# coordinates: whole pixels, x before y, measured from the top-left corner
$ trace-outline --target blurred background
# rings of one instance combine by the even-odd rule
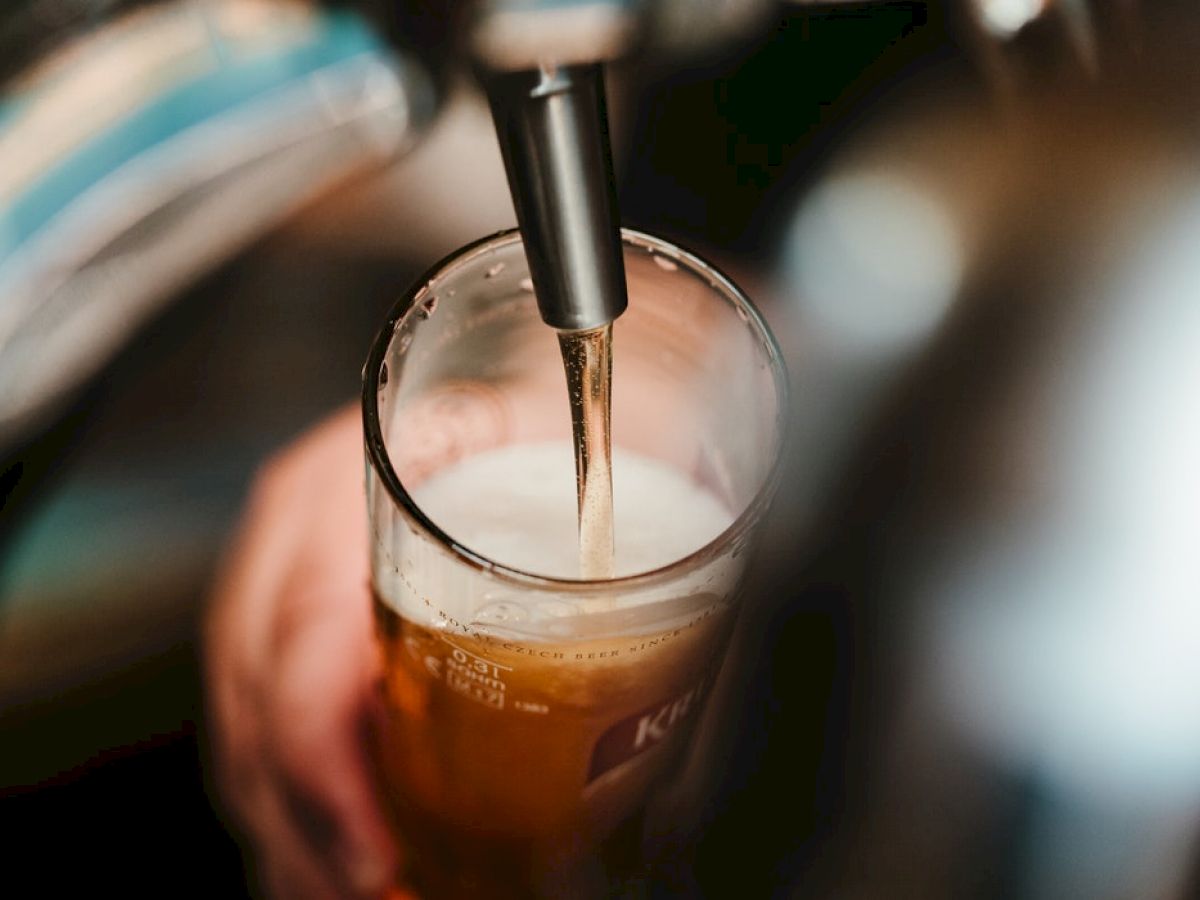
[[[784,344],[795,385],[794,439],[782,501],[750,588],[755,592],[707,722],[713,777],[684,842],[708,895],[868,898],[1182,898],[1196,895],[1200,784],[1200,518],[1200,194],[1200,20],[1178,0],[985,0],[823,3],[662,0],[648,9],[638,45],[608,76],[623,219],[696,249],[730,271],[760,304]],[[105,885],[127,896],[161,896],[163,872],[185,872],[200,897],[245,894],[242,859],[207,799],[197,633],[210,576],[258,465],[322,415],[356,398],[366,348],[386,309],[419,273],[460,244],[515,223],[488,112],[459,53],[462,6],[436,2],[232,0],[17,0],[0,11],[0,813],[8,872],[49,896]]]

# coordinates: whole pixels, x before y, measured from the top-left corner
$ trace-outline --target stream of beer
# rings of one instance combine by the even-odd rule
[[[610,579],[614,572],[614,533],[611,465],[611,385],[612,363],[611,349],[612,327],[608,325],[592,330],[558,333],[565,371],[571,411],[577,487],[580,566],[580,577],[590,580]]]

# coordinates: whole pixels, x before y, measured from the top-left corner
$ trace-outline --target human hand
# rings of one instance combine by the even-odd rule
[[[378,663],[372,635],[361,429],[357,408],[344,410],[314,429],[268,464],[254,486],[245,516],[220,574],[207,621],[205,659],[212,748],[220,796],[251,846],[254,873],[269,897],[290,899],[384,897],[399,859],[379,802],[366,741],[375,710]]]

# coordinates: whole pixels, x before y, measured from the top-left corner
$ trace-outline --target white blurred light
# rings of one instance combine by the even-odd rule
[[[1177,592],[1158,597],[1152,584],[1140,590],[1126,560],[1110,566],[1101,550],[1085,542],[1069,548],[1059,535],[1043,534],[1012,555],[982,560],[980,568],[963,574],[943,607],[939,678],[957,718],[1020,771],[1032,765],[1059,787],[1111,804],[1154,807],[1193,806],[1200,800],[1200,615],[1193,597]]]
[[[976,0],[979,16],[982,24],[993,34],[1002,38],[1012,37],[1041,14],[1046,6],[1045,0]]]
[[[954,572],[938,593],[940,681],[956,718],[1019,767],[1033,765],[1061,788],[1123,806],[1185,809],[1200,805],[1200,406],[1195,399],[1200,373],[1200,193],[1192,193],[1185,212],[1144,237],[1130,264],[1106,280],[1076,332],[1079,353],[1064,352],[1059,360],[1069,376],[1061,382],[1049,417],[1059,425],[1051,449],[1056,466],[1054,512],[1001,547],[999,541]]]
[[[815,329],[845,352],[887,355],[910,350],[925,341],[940,325],[958,290],[963,272],[965,251],[951,215],[938,200],[901,176],[884,172],[856,172],[829,178],[806,199],[791,232],[784,266],[787,288],[799,306],[802,328]]]

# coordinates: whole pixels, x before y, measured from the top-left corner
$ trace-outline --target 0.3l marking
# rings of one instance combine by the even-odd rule
[[[497,710],[504,710],[508,686],[503,679],[503,672],[513,671],[511,667],[498,664],[470,652],[443,638],[451,648],[451,654],[444,658],[445,683],[453,691]]]

